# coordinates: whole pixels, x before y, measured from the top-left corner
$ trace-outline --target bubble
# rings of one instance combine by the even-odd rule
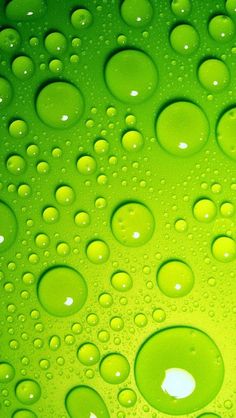
[[[58,244],[56,248],[58,255],[63,257],[69,254],[70,252],[70,247],[67,243],[63,242],[62,242]]]
[[[0,77],[0,109],[2,109],[9,105],[12,99],[13,95],[13,93],[11,85],[9,82],[9,81],[2,77]]]
[[[226,236],[222,236],[215,239],[212,245],[212,253],[215,258],[217,261],[225,263],[230,262],[234,260],[236,256],[236,244],[234,240],[233,239]]]
[[[211,92],[219,92],[225,89],[229,83],[230,79],[229,71],[225,63],[217,59],[208,59],[201,64],[198,70],[198,77],[200,82],[205,89]]]
[[[157,273],[157,284],[160,289],[166,296],[175,298],[182,297],[188,294],[192,290],[194,283],[194,276],[192,271],[190,267],[185,263],[181,261],[177,260],[171,260],[173,261],[168,261],[161,266]]]
[[[124,327],[124,322],[122,318],[120,317],[113,317],[110,321],[110,326],[113,331],[119,331],[123,329]]]
[[[87,386],[77,386],[72,389],[68,394],[65,401],[67,410],[71,418],[86,418],[90,417],[91,418],[95,417],[102,418],[110,418],[110,416],[106,406],[103,400],[99,394],[93,389]]]
[[[18,410],[13,414],[12,418],[37,418],[37,416],[31,411],[27,409],[28,410],[24,409],[20,409],[22,410]]]
[[[236,13],[236,0],[226,0],[225,6],[228,13],[231,14],[235,15]]]
[[[77,9],[72,13],[71,18],[71,23],[74,28],[79,30],[88,28],[92,24],[93,20],[92,14],[91,14],[89,10],[80,8],[82,9]]]
[[[43,233],[39,233],[41,234],[37,234],[35,238],[35,243],[39,249],[40,248],[43,249],[48,247],[50,242],[50,240],[48,236],[49,235],[47,235]]]
[[[174,14],[178,17],[184,17],[188,16],[191,11],[191,2],[188,0],[172,0],[171,4],[171,8]]]
[[[39,385],[36,381],[28,379],[18,382],[18,383],[15,390],[16,392],[16,396],[20,402],[24,404],[29,405],[33,404],[39,400],[41,395],[41,389]]]
[[[109,354],[101,361],[100,368],[100,372],[101,376],[107,383],[114,384],[119,384],[125,381],[127,378],[130,372],[130,367],[127,359],[122,355],[118,353],[111,353],[113,354]]]
[[[149,24],[153,16],[153,9],[151,4],[149,0],[124,0],[121,7],[121,15],[123,19],[129,26],[137,28],[142,28]]]
[[[94,151],[99,155],[103,155],[107,153],[109,149],[109,143],[104,139],[98,139],[94,144]]]
[[[81,117],[84,109],[84,103],[83,98],[78,88],[71,84],[64,82],[58,81],[60,82],[53,82],[42,88],[37,98],[36,104],[37,112],[42,122],[50,127],[55,128],[62,129],[70,127],[76,123]],[[63,99],[66,97],[66,100]]]
[[[99,297],[99,303],[103,308],[107,308],[111,306],[113,302],[113,300],[112,296],[108,293],[102,293]]]
[[[215,203],[212,200],[204,198],[205,199],[201,199],[194,204],[193,211],[194,217],[200,222],[209,223],[213,221],[216,215],[217,211]]]
[[[158,117],[156,125],[157,137],[160,144],[166,151],[173,155],[181,157],[190,156],[200,151],[207,141],[209,133],[209,123],[203,111],[196,105],[190,102],[180,101],[167,106],[163,110]]]
[[[118,395],[118,400],[119,402],[122,406],[127,408],[132,407],[134,406],[137,400],[137,396],[135,392],[131,389],[124,389],[120,391]]]
[[[77,355],[78,358],[81,363],[86,366],[90,366],[94,365],[98,362],[100,358],[100,354],[99,350],[95,344],[91,343],[85,343],[81,345],[78,350]]]
[[[210,34],[213,39],[218,42],[226,42],[230,41],[233,37],[235,33],[235,28],[234,23],[231,18],[225,15],[217,15],[210,20],[208,28]]]
[[[229,202],[225,202],[221,204],[220,211],[222,216],[227,218],[233,216],[235,212],[235,209],[233,204]]]
[[[186,24],[180,24],[174,28],[171,32],[170,37],[170,42],[173,49],[178,53],[182,55],[190,55],[192,54],[198,49],[199,45],[199,37],[198,33],[194,27],[190,25]]]
[[[136,315],[134,319],[134,321],[137,327],[138,326],[140,328],[141,328],[147,325],[147,319],[145,315],[141,313],[140,313]]]
[[[113,95],[122,102],[133,104],[142,102],[149,98],[154,92],[156,88],[158,79],[156,68],[150,57],[143,52],[129,49],[131,50],[124,50],[117,53],[110,58],[106,66],[105,72],[105,76],[108,87]]]
[[[52,315],[63,317],[71,315],[79,311],[83,306],[87,298],[87,286],[84,279],[80,273],[69,267],[58,266],[50,269],[43,273],[38,286],[38,294],[39,300],[45,310]]]
[[[12,63],[12,69],[13,73],[19,80],[24,81],[31,79],[34,73],[35,67],[33,62],[31,58],[26,56],[20,56],[16,58],[15,58],[13,62]]]
[[[80,174],[85,175],[89,175],[93,174],[96,170],[96,162],[94,158],[88,155],[86,155],[79,157],[79,159],[77,161],[77,168]]]
[[[67,48],[67,41],[65,37],[62,33],[58,32],[52,32],[46,36],[44,43],[45,43],[45,48],[47,49],[48,53],[55,56],[64,54]]]
[[[40,174],[46,174],[48,173],[50,168],[48,163],[44,161],[40,161],[37,165],[37,172]]]
[[[75,195],[74,191],[70,186],[64,185],[59,187],[58,187],[55,194],[56,199],[59,204],[63,206],[68,206],[72,204],[73,203],[75,199]]]
[[[15,375],[15,371],[12,365],[8,363],[4,362],[1,362],[0,365],[0,383],[3,384],[7,383],[13,380],[13,379]]]
[[[11,245],[15,242],[18,227],[17,222],[15,215],[9,206],[5,203],[1,201],[0,202],[0,253],[5,251],[6,250],[11,247]]]
[[[6,11],[6,15],[8,19],[15,21],[24,21],[37,19],[41,17],[46,13],[47,9],[45,2],[45,0],[12,0],[7,4]]]
[[[0,33],[0,49],[8,53],[14,52],[19,48],[21,41],[20,35],[19,34],[15,29],[11,28],[4,28],[6,29],[2,29]]]
[[[213,413],[203,413],[205,414],[198,415],[197,418],[221,418],[220,415]]]
[[[54,59],[50,61],[49,66],[50,71],[55,74],[60,74],[63,70],[63,62],[61,60],[57,59]]]
[[[133,202],[124,204],[117,208],[113,214],[111,222],[112,231],[116,239],[122,244],[129,247],[135,247],[143,245],[150,240],[153,234],[154,230],[155,222],[152,214],[148,208],[142,204]]]
[[[12,137],[17,139],[20,138],[24,138],[28,133],[28,127],[27,123],[23,120],[17,119],[19,120],[14,120],[9,126],[9,133]]]
[[[123,271],[118,271],[113,274],[111,278],[111,283],[114,289],[118,291],[123,292],[129,291],[132,287],[133,285],[133,281],[131,277],[127,272]]]
[[[164,321],[166,319],[166,315],[164,310],[160,308],[158,308],[153,311],[152,316],[154,321],[159,323]]]
[[[98,240],[94,240],[88,244],[86,251],[87,256],[89,260],[90,261],[95,264],[101,264],[105,263],[108,259],[110,254],[110,251],[108,246],[104,241]]]
[[[216,129],[218,143],[223,152],[229,157],[236,161],[236,138],[235,134],[236,130],[236,107],[235,107],[223,113],[220,119],[217,126],[217,131]]]
[[[81,211],[76,214],[74,219],[77,226],[81,227],[85,227],[89,225],[90,223],[90,217],[88,213],[84,211]]]
[[[24,173],[26,168],[26,164],[24,159],[20,155],[14,154],[16,155],[11,155],[7,160],[6,165],[9,172],[14,175],[20,175]]]
[[[45,222],[49,224],[53,224],[57,222],[59,218],[59,214],[58,210],[54,207],[48,207],[46,208],[45,208],[42,215]]]
[[[163,329],[152,335],[149,339],[145,341],[137,355],[135,366],[135,375],[138,388],[146,400],[151,406],[164,413],[172,415],[180,415],[194,412],[208,404],[217,394],[222,384],[224,373],[223,361],[220,353],[214,342],[210,339],[208,335],[197,329],[183,326]]]
[[[177,232],[184,232],[186,231],[188,227],[187,222],[183,219],[178,219],[175,223],[175,228]]]
[[[129,131],[127,131],[122,137],[122,144],[125,150],[130,152],[134,152],[138,151],[143,147],[144,141],[142,134],[140,132],[133,130]]]

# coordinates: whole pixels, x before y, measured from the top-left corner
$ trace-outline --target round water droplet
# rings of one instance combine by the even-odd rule
[[[50,242],[50,240],[48,236],[49,235],[43,234],[45,233],[42,233],[38,234],[35,238],[35,243],[39,249],[40,248],[43,249],[43,248],[47,248]]]
[[[132,287],[133,286],[133,282],[131,277],[127,272],[123,271],[119,271],[115,273],[114,273],[111,278],[111,283],[115,290],[116,289],[117,291],[124,292],[129,291]]]
[[[173,49],[178,53],[182,55],[190,55],[192,54],[198,49],[199,45],[199,37],[198,33],[194,27],[190,25],[186,24],[181,24],[177,26],[171,31],[170,38],[170,42]]]
[[[114,384],[119,384],[123,382],[127,379],[128,376],[130,371],[130,367],[128,361],[123,355],[117,353],[113,353],[108,355],[101,361],[100,368],[100,373],[102,377],[107,383]]]
[[[98,139],[94,144],[94,150],[98,155],[102,155],[107,153],[109,149],[109,143],[104,139]]]
[[[92,15],[89,10],[81,8],[82,9],[77,9],[72,13],[71,18],[71,22],[74,28],[79,30],[88,28],[92,23],[93,19]]]
[[[96,162],[94,158],[88,155],[86,155],[79,157],[79,159],[77,161],[77,168],[80,174],[84,175],[88,175],[93,174],[96,170]]]
[[[137,385],[141,393],[149,404],[161,412],[172,415],[179,415],[191,413],[207,405],[217,394],[222,384],[224,373],[223,361],[220,353],[214,342],[204,333],[197,329],[184,326],[164,329],[151,336],[143,345],[137,355],[135,366],[135,374]]]
[[[69,267],[60,267],[54,267],[44,273],[41,277],[38,288],[38,294],[39,300],[45,310],[50,314],[61,317],[71,315],[79,311],[83,306],[87,298],[87,286],[81,274],[75,270]]]
[[[166,319],[166,315],[164,310],[160,308],[158,308],[153,311],[152,316],[154,320],[155,321],[159,323],[164,321]]]
[[[11,28],[6,28],[0,31],[0,49],[8,53],[14,52],[19,48],[21,41],[20,35],[19,34],[15,29]]]
[[[78,88],[73,85],[66,82],[55,82],[48,85],[42,89],[37,98],[36,104],[37,112],[41,120],[47,125],[53,128],[57,128],[62,129],[70,127],[78,121],[82,115],[84,108],[84,103],[83,98]],[[66,97],[66,100],[63,99]]]
[[[46,13],[47,9],[47,7],[45,3],[45,0],[21,0],[23,1],[16,0],[12,0],[7,4],[6,11],[6,15],[8,19],[15,21],[24,21],[37,19],[41,17]]]
[[[101,264],[105,263],[108,259],[110,254],[110,251],[108,246],[104,241],[98,240],[94,240],[88,244],[86,251],[87,256],[90,261],[95,264]]]
[[[33,404],[39,400],[41,395],[41,389],[39,385],[36,381],[28,379],[19,382],[16,387],[16,396],[20,402],[24,404],[29,405]]]
[[[191,10],[191,4],[190,0],[172,0],[171,4],[171,8],[174,14],[178,17],[184,17],[188,16]]]
[[[215,41],[220,42],[226,42],[230,41],[233,37],[235,33],[235,28],[233,20],[229,17],[225,15],[219,15],[212,18],[209,23],[208,29],[211,36]]]
[[[45,208],[42,215],[45,222],[49,224],[52,224],[58,221],[59,217],[59,213],[57,209],[54,207],[48,207],[46,208]]]
[[[113,331],[119,331],[123,329],[124,327],[124,322],[122,318],[120,317],[113,317],[110,322],[110,326]]]
[[[228,68],[224,62],[217,59],[208,59],[201,64],[198,70],[198,77],[200,82],[205,89],[211,92],[216,92],[221,91],[225,89],[229,83],[230,77]]]
[[[183,219],[178,219],[175,223],[175,228],[177,232],[185,232],[188,228],[187,222]]]
[[[49,66],[50,71],[55,74],[60,74],[63,70],[63,62],[61,60],[57,59],[54,59],[50,61]]]
[[[215,203],[212,200],[208,199],[201,199],[194,204],[193,211],[194,217],[200,222],[202,222],[207,223],[212,222],[216,215],[217,211]]]
[[[15,216],[13,212],[9,206],[4,203],[5,202],[0,201],[0,253],[8,249],[12,245],[16,238],[17,230],[17,221]]]
[[[158,79],[156,67],[148,55],[141,51],[133,50],[124,50],[113,55],[108,62],[105,71],[106,82],[112,94],[118,99],[124,102],[133,104],[142,102],[149,98],[154,92],[156,88]]]
[[[138,151],[143,147],[144,141],[142,134],[140,132],[133,130],[125,133],[122,138],[122,144],[125,150],[126,150],[130,152],[134,152]]]
[[[96,364],[99,360],[100,358],[100,354],[99,350],[95,344],[91,343],[85,343],[79,347],[77,355],[80,362],[85,365],[87,366],[91,366]]]
[[[226,0],[225,6],[228,13],[231,14],[235,15],[236,13],[236,0]]]
[[[235,241],[231,238],[225,236],[221,236],[221,237],[216,238],[212,245],[212,253],[216,260],[226,263],[226,262],[230,262],[234,260],[236,256],[236,245]]]
[[[157,120],[156,128],[157,132],[157,137],[160,144],[166,151],[175,156],[183,157],[192,155],[200,151],[207,141],[209,132],[209,123],[203,111],[195,104],[189,102],[179,101],[181,102],[176,102],[166,107],[160,114]]]
[[[154,230],[155,223],[154,218],[152,214],[148,208],[142,204],[133,202],[124,204],[114,211],[111,222],[112,231],[116,239],[122,244],[126,246],[135,247],[143,245],[150,240],[153,234]]]
[[[61,345],[61,341],[59,336],[55,335],[51,337],[49,341],[49,346],[51,350],[56,351]]]
[[[28,80],[33,76],[35,67],[33,62],[31,58],[26,56],[20,56],[16,58],[15,58],[13,62],[12,63],[12,70],[14,74],[19,80],[23,81]]]
[[[153,9],[151,4],[149,0],[124,0],[121,7],[121,15],[123,19],[129,26],[137,28],[142,28],[149,24],[152,18],[153,14]]]
[[[37,418],[37,416],[31,411],[27,409],[28,410],[24,409],[20,409],[22,410],[18,410],[13,414],[12,418]]]
[[[107,308],[111,306],[113,302],[113,300],[112,296],[108,293],[102,293],[99,297],[99,301],[100,305],[104,308]]]
[[[80,227],[85,227],[89,225],[90,223],[90,217],[88,213],[83,211],[76,213],[74,220],[75,220],[75,224]]]
[[[13,95],[13,93],[11,85],[5,78],[1,77],[0,78],[0,109],[2,109],[9,105],[12,99]]]
[[[47,50],[50,54],[55,56],[64,54],[67,48],[67,41],[65,37],[62,33],[58,32],[53,32],[49,34],[48,34],[45,39],[45,46]]]
[[[28,127],[27,123],[23,120],[19,120],[21,119],[17,120],[14,120],[9,126],[9,133],[12,137],[17,139],[20,138],[24,138],[28,133]]]
[[[77,386],[71,390],[68,394],[66,398],[66,408],[71,418],[110,418],[107,408],[103,400],[99,394],[93,389],[87,386]]]
[[[185,263],[181,261],[177,260],[173,260],[167,262],[161,266],[157,273],[157,283],[160,289],[166,296],[175,298],[184,296],[188,294],[192,290],[194,283],[194,276],[192,271],[190,267]]]
[[[11,156],[7,159],[7,161],[6,165],[9,172],[14,175],[20,175],[24,173],[26,168],[26,164],[24,158],[19,155],[16,154]]]
[[[217,126],[217,137],[218,143],[221,148],[226,155],[234,160],[236,160],[236,107],[234,107],[223,114],[220,119]]]
[[[225,202],[221,205],[220,210],[222,216],[227,218],[233,216],[235,212],[235,209],[233,204],[229,202]]]
[[[10,382],[14,378],[15,374],[15,371],[12,365],[8,363],[4,362],[1,362],[0,365],[0,383],[2,384]]]
[[[137,400],[137,396],[135,392],[131,389],[124,389],[120,391],[118,395],[118,400],[119,402],[122,406],[127,408],[132,407],[134,406]]]
[[[147,319],[145,315],[141,313],[140,313],[136,315],[134,319],[134,321],[137,327],[138,326],[140,328],[141,328],[147,325]]]
[[[57,201],[60,205],[65,206],[71,205],[73,203],[75,199],[75,195],[74,191],[70,186],[64,185],[57,188],[55,195]]]

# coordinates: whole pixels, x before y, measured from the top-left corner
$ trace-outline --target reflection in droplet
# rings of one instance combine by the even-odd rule
[[[172,397],[176,399],[181,399],[185,398],[189,396],[194,392],[196,385],[195,380],[191,374],[186,370],[178,368],[173,368],[165,370],[165,377],[163,381],[161,386],[162,390]]]

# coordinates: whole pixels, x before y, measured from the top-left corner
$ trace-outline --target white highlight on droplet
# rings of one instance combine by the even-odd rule
[[[65,302],[64,303],[65,305],[70,306],[73,304],[73,298],[69,297],[67,297]]]
[[[1,245],[4,241],[4,236],[0,235],[0,243]]]
[[[138,94],[138,92],[134,90],[131,91],[131,96],[137,96]]]
[[[134,237],[132,238],[138,239],[140,237],[140,233],[138,232],[134,232],[132,236]]]
[[[181,149],[185,149],[188,148],[188,144],[184,142],[180,142],[178,147]]]
[[[187,371],[183,369],[179,368],[172,368],[165,371],[165,377],[161,386],[162,390],[169,395],[177,399],[181,399],[186,398],[192,394],[195,390],[196,384],[194,377]]]

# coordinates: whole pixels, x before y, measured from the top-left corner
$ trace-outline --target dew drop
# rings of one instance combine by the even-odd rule
[[[128,25],[135,28],[142,28],[149,24],[152,18],[153,14],[153,9],[151,4],[149,0],[124,0],[121,7],[121,15],[126,24]]]
[[[236,244],[234,240],[233,239],[226,236],[222,236],[215,239],[212,245],[212,253],[215,258],[217,261],[225,263],[230,262],[234,260],[236,256]]]
[[[77,386],[72,389],[67,395],[65,402],[66,404],[66,408],[71,418],[110,418],[107,408],[103,400],[99,394],[93,389],[87,386]]]
[[[217,59],[208,59],[201,64],[198,70],[198,77],[200,82],[205,89],[211,92],[219,92],[225,89],[229,83],[230,77],[228,68],[224,62]]]
[[[130,367],[127,358],[122,355],[118,353],[113,353],[108,355],[101,361],[100,368],[100,372],[101,376],[107,383],[114,384],[119,384],[123,382],[127,379],[128,376],[130,371]]]
[[[199,37],[198,33],[194,27],[190,25],[186,24],[181,24],[177,26],[171,31],[170,38],[170,42],[172,47],[178,54],[185,55],[190,55],[192,54],[198,49],[199,45]]]
[[[90,242],[87,247],[86,252],[88,259],[94,264],[101,264],[105,263],[108,259],[110,254],[110,251],[108,245],[103,241],[99,240],[95,240],[91,242]]]
[[[171,260],[173,261],[168,261],[161,266],[157,273],[157,284],[160,289],[166,296],[175,298],[182,297],[188,294],[192,290],[194,283],[194,276],[192,271],[190,267],[185,263],[181,261],[177,260]]]
[[[41,395],[41,389],[39,385],[36,381],[28,379],[19,382],[16,386],[16,396],[20,402],[24,404],[29,405],[33,404],[39,400]]]

